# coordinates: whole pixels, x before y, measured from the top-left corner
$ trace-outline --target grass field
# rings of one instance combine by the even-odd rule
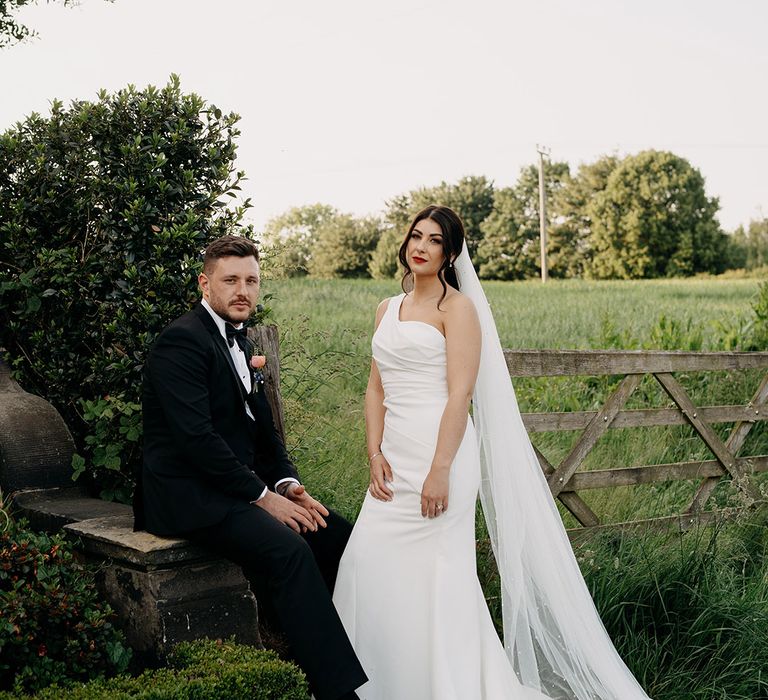
[[[289,444],[310,485],[349,518],[355,516],[367,479],[362,399],[370,361],[370,335],[377,302],[400,291],[396,282],[355,280],[282,280],[266,282],[263,291],[272,295],[273,321],[280,326],[282,342],[283,391],[286,401]],[[678,280],[615,282],[554,281],[544,285],[538,282],[492,282],[485,285],[505,348],[579,348],[658,347],[668,349],[723,349],[723,337],[736,337],[746,325],[759,282],[752,280]],[[687,429],[664,429],[614,431],[597,449],[587,466],[615,466],[671,461],[688,449],[690,458],[703,454]],[[590,409],[616,384],[609,380],[549,380],[517,381],[516,387],[522,411]],[[689,387],[698,398],[748,400],[755,383],[754,376],[729,378],[699,375]],[[627,516],[626,510],[638,508],[637,501],[628,505],[626,493],[589,494],[612,519]],[[574,433],[536,435],[534,441],[552,460],[563,456],[575,437]],[[649,495],[641,509],[645,514],[659,514],[684,495],[643,486]],[[665,400],[650,382],[638,392],[644,400],[657,404]]]
[[[677,534],[608,535],[591,541],[576,553],[599,611],[619,652],[654,700],[754,700],[768,697],[768,578],[765,574],[768,539],[764,513],[722,528]],[[272,320],[280,326],[282,379],[289,447],[310,489],[346,517],[355,519],[368,482],[362,399],[370,361],[370,338],[375,307],[381,299],[399,292],[398,283],[355,280],[287,280],[265,282],[263,293],[271,294]],[[487,283],[486,289],[505,348],[643,348],[709,350],[735,349],[749,331],[757,280],[668,280],[635,282],[552,281],[544,287],[539,282]],[[609,431],[586,462],[588,468],[637,465],[710,457],[691,429],[677,427]],[[691,496],[696,484],[681,482],[582,493],[605,523],[677,513]],[[598,407],[619,379],[608,377],[516,381],[516,388],[522,411],[586,410]],[[697,373],[678,377],[700,406],[747,402],[760,379],[753,373]],[[482,522],[478,519],[478,571],[493,615],[498,620],[498,580]],[[565,456],[577,433],[535,434],[534,442],[553,463]],[[630,406],[669,405],[669,400],[649,379],[634,394]],[[768,430],[754,428],[741,454],[768,453]],[[735,498],[729,484],[717,488],[712,500],[722,506]],[[567,526],[575,525],[569,514],[563,513]],[[717,427],[723,437],[730,425]]]
[[[718,322],[728,320],[739,314],[747,314],[759,284],[757,280],[674,279],[655,281],[625,281],[591,282],[579,280],[552,280],[545,285],[536,281],[516,282],[484,282],[484,288],[492,305],[503,346],[511,348],[592,348],[604,317],[613,318],[634,333],[641,334],[651,328],[662,314],[682,322],[702,322],[714,333]],[[370,331],[376,305],[381,299],[401,292],[396,281],[292,279],[265,281],[263,291],[276,295],[273,301],[275,321],[282,326],[308,316],[311,328],[335,333],[340,331],[365,334]]]

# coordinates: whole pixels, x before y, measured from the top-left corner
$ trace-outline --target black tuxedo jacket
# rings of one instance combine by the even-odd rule
[[[143,396],[144,450],[143,468],[134,501],[135,527],[160,535],[173,535],[221,522],[235,504],[257,500],[266,486],[272,489],[278,480],[289,477],[299,478],[277,432],[264,390],[248,395],[236,371],[227,343],[207,310],[199,304],[189,312],[166,327],[151,350],[144,368]],[[256,421],[248,417],[245,408],[246,399]]]

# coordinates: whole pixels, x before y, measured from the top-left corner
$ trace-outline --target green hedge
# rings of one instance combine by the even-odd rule
[[[310,693],[303,673],[295,666],[279,659],[276,653],[235,644],[231,641],[223,642],[199,640],[194,642],[179,644],[167,668],[146,671],[137,677],[119,676],[107,680],[101,679],[82,684],[63,687],[56,685],[47,688],[32,696],[22,696],[0,692],[0,700],[272,700],[308,700]]]
[[[49,116],[34,114],[0,135],[0,345],[21,386],[51,402],[63,416],[75,440],[78,454],[73,464],[75,474],[93,478],[103,499],[129,502],[133,475],[141,463],[141,426],[140,395],[142,368],[146,352],[165,325],[186,311],[199,296],[196,279],[205,245],[222,234],[250,232],[240,226],[248,201],[233,207],[244,174],[235,170],[238,115],[225,113],[196,95],[183,93],[176,75],[164,88],[126,89],[113,94],[100,92],[96,101],[53,102]]]
[[[25,521],[13,521],[2,511],[7,526],[0,534],[0,689],[13,688],[19,692],[32,692],[56,682],[81,681],[126,671],[132,652],[125,646],[122,633],[113,626],[114,615],[109,605],[101,599],[96,588],[93,569],[79,564],[73,553],[72,544],[59,534],[49,535],[28,530]]]

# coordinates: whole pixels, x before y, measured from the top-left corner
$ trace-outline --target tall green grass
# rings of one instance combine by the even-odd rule
[[[616,649],[651,698],[658,700],[756,700],[768,698],[768,580],[765,575],[768,538],[764,512],[744,515],[740,520],[676,534],[636,531],[604,533],[577,547],[576,555],[597,608]],[[478,571],[494,619],[500,627],[499,582],[492,551],[486,538],[478,541]]]
[[[636,677],[655,700],[749,700],[768,697],[768,581],[765,562],[768,537],[763,513],[733,524],[671,535],[637,531],[602,535],[577,548],[577,557],[609,633]],[[374,311],[380,299],[400,292],[395,282],[289,280],[268,282],[274,321],[281,329],[281,364],[289,447],[311,491],[348,518],[355,519],[368,482],[362,399],[370,363],[370,340]],[[485,284],[504,346],[511,348],[646,348],[702,350],[737,349],[750,330],[751,306],[759,289],[757,280],[695,280],[628,282],[553,281],[545,286],[537,282]],[[610,430],[587,459],[585,468],[592,469],[712,458],[707,449],[689,427]],[[696,491],[694,482],[672,482],[581,493],[606,523],[678,513]],[[523,412],[598,409],[618,383],[618,377],[518,379],[516,389]],[[699,406],[747,402],[761,379],[756,372],[681,373],[677,376]],[[478,520],[478,571],[492,611],[498,622],[497,574],[482,523]],[[578,433],[533,434],[533,441],[554,464],[566,455]],[[628,404],[632,407],[671,405],[668,398],[651,377],[645,379]],[[761,424],[751,432],[742,454],[768,453],[768,431]],[[737,494],[724,482],[711,497],[719,507],[740,502]],[[570,515],[561,509],[566,526],[576,525]],[[724,439],[731,425],[715,426]]]
[[[265,282],[265,291],[272,294],[273,321],[280,326],[283,393],[286,403],[289,445],[309,485],[348,517],[355,518],[368,480],[362,400],[370,364],[370,343],[375,307],[382,298],[399,293],[397,282],[361,280],[279,280]],[[485,286],[505,348],[582,348],[655,347],[674,349],[732,349],[749,322],[750,306],[759,288],[756,280],[713,281],[696,279],[629,282],[552,281],[545,286],[538,282],[489,282]],[[708,456],[689,428],[657,429],[612,431],[600,442],[585,466],[595,468],[669,462]],[[522,411],[588,410],[599,407],[618,381],[610,378],[519,379],[515,384]],[[642,517],[671,514],[688,493],[685,485],[640,487],[647,495],[630,503],[623,492],[592,492],[586,495],[608,522],[623,519],[629,507]],[[696,401],[718,403],[748,401],[758,378],[747,374],[730,376],[698,374],[680,377]],[[574,432],[533,435],[534,442],[553,462],[563,458],[577,436]],[[665,394],[647,379],[629,405],[668,405]],[[745,449],[755,447],[753,435]]]
[[[678,534],[646,534],[603,538],[580,552],[581,566],[604,622],[620,653],[651,696],[660,700],[671,698],[749,700],[768,697],[768,582],[765,577],[766,543],[765,513],[740,522]]]

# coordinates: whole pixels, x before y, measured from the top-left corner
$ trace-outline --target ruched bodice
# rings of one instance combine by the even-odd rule
[[[405,294],[391,299],[372,341],[373,356],[380,374],[384,391],[385,419],[385,434],[382,448],[385,454],[392,448],[392,438],[414,440],[421,446],[420,459],[431,459],[430,450],[434,451],[439,423],[448,395],[447,383],[446,344],[445,338],[437,328],[421,321],[402,321],[399,317],[400,308]]]
[[[420,395],[422,399],[444,400],[447,395],[446,356],[446,344],[444,336],[435,326],[419,321],[404,321],[399,318],[400,308],[405,294],[390,299],[387,309],[373,337],[372,344],[373,356],[381,377],[387,404],[396,405],[401,400],[407,403],[415,396]]]

